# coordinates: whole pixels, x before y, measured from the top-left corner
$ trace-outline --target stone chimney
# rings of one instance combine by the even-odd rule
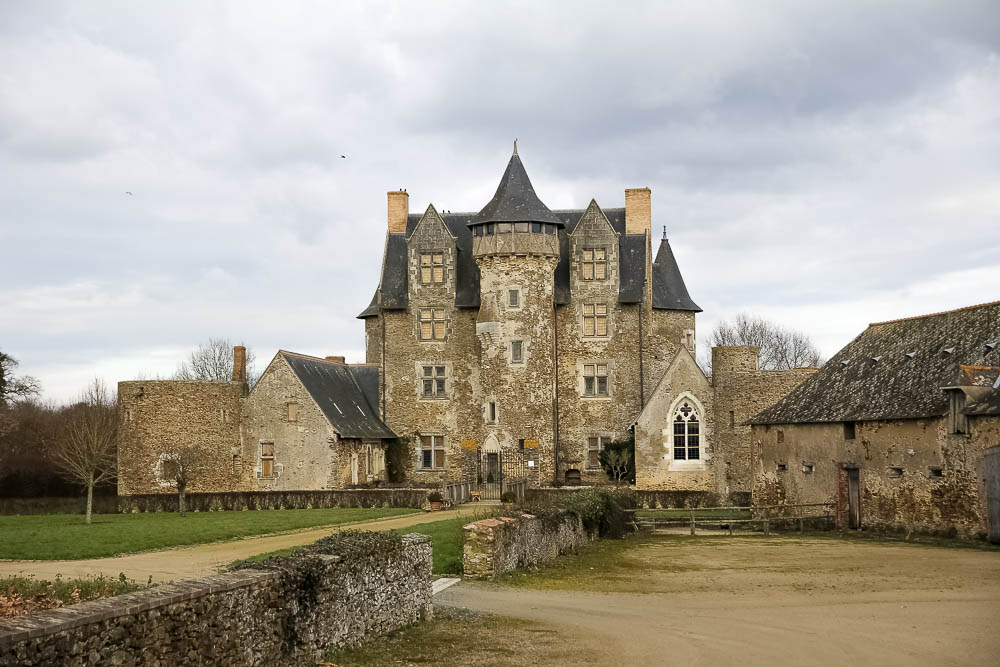
[[[625,220],[626,234],[643,234],[651,231],[651,190],[647,188],[630,188],[625,190]]]
[[[233,347],[233,361],[232,382],[240,382],[243,386],[243,394],[246,395],[248,388],[248,384],[246,362],[246,348],[241,345]]]
[[[408,193],[404,190],[388,192],[388,232],[391,234],[405,234],[406,230],[406,225],[409,211],[408,198]]]
[[[329,362],[341,364],[345,364],[347,359],[343,356],[325,356],[325,360]]]

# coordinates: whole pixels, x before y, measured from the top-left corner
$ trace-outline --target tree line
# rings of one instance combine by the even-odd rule
[[[86,493],[86,522],[91,522],[94,494],[116,495],[118,430],[119,420],[116,391],[99,379],[94,379],[71,404],[61,405],[40,401],[41,385],[34,377],[17,374],[18,362],[12,355],[0,351],[0,497],[15,498],[66,497]],[[232,344],[226,338],[212,338],[192,352],[188,358],[180,363],[172,379],[228,381],[232,378]],[[196,477],[205,457],[197,446],[167,453],[165,476],[179,493],[180,510],[184,512],[184,495],[189,482]],[[248,376],[253,384],[259,376],[255,369],[253,351],[247,349]]]

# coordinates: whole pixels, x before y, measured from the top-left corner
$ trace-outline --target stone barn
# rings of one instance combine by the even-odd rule
[[[981,537],[986,531],[986,448],[1000,444],[1000,301],[946,312],[873,324],[827,362],[823,368],[775,404],[751,419],[754,451],[753,492],[755,504],[836,502],[838,520],[844,527],[934,531]]]

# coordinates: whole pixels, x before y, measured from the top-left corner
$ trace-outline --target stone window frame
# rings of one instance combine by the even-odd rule
[[[291,401],[287,401],[285,405],[285,421],[289,423],[298,423],[301,412],[301,406],[297,400],[293,400]]]
[[[505,302],[507,309],[512,310],[521,310],[523,306],[523,294],[520,287],[509,287],[506,289],[507,295]],[[511,296],[515,297],[512,304]]]
[[[446,252],[442,250],[422,251],[418,251],[418,271],[420,284],[425,285],[444,285],[446,280]]]
[[[685,391],[678,395],[672,403],[667,413],[668,427],[663,429],[664,447],[667,451],[668,471],[694,471],[707,469],[706,463],[710,457],[708,452],[709,442],[707,424],[708,413],[703,404],[691,392]],[[699,417],[698,450],[699,458],[695,459],[688,458],[676,460],[674,448],[675,438],[674,427],[674,415],[685,401],[689,402],[697,412]],[[686,457],[690,452],[690,448],[686,446],[685,453]],[[686,431],[685,436],[689,435]]]
[[[607,302],[597,301],[592,302],[586,302],[582,304],[582,335],[586,338],[608,338],[610,335],[610,309]],[[588,323],[593,325],[588,329]]]
[[[419,307],[417,310],[417,337],[420,342],[433,343],[439,343],[447,340],[447,328],[448,322],[447,309],[443,307],[435,307]],[[430,325],[429,333],[429,337],[425,337],[424,323]]]
[[[426,434],[420,433],[419,440],[417,468],[418,471],[442,471],[447,469],[446,435],[437,433],[432,433]],[[430,453],[430,466],[425,466],[426,456],[427,451]]]
[[[589,282],[602,282],[609,279],[609,253],[606,246],[594,246],[581,248],[580,263],[580,274],[581,280]],[[599,277],[598,278],[598,274],[603,274]]]
[[[483,407],[483,416],[485,424],[498,424],[500,421],[500,410],[499,403],[495,397],[489,397]]]
[[[599,460],[600,453],[608,443],[613,442],[613,435],[607,432],[599,431],[594,431],[588,434],[585,442],[586,450],[586,462],[585,469],[590,472],[601,471],[602,467]]]
[[[604,399],[611,397],[611,366],[609,362],[605,361],[586,361],[582,363],[583,398],[592,399]],[[602,378],[604,381],[604,392],[600,391]],[[593,373],[589,374],[589,369],[593,369]],[[602,375],[601,371],[602,367],[604,371]]]
[[[451,362],[427,361],[419,361],[415,363],[417,380],[416,389],[418,400],[425,401],[432,401],[449,400],[451,396],[451,383],[452,367]],[[431,391],[427,393],[428,382],[430,383]],[[430,370],[430,375],[426,372]]]
[[[526,349],[527,345],[525,339],[514,339],[509,342],[508,349],[508,360],[511,365],[520,366],[524,366],[526,363]],[[515,349],[519,353],[515,356]]]

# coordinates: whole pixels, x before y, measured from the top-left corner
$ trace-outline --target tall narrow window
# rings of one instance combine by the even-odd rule
[[[440,284],[444,282],[444,268],[443,253],[426,253],[420,255],[421,282],[425,284]]]
[[[851,421],[852,422],[843,422],[844,440],[854,440],[856,437],[856,426],[855,422]]]
[[[731,410],[730,412],[729,410],[729,426],[730,430],[734,430],[735,428],[735,412]]]
[[[489,423],[497,423],[498,419],[497,403],[492,401],[488,405],[488,419]]]
[[[511,342],[511,363],[515,363],[518,364],[523,363],[523,341],[517,340]]]
[[[599,436],[590,436],[588,439],[588,468],[601,468],[599,456],[606,442],[606,438]]]
[[[422,385],[422,394],[424,398],[446,398],[446,366],[423,366]]]
[[[261,444],[261,478],[274,478],[275,466],[274,442],[265,442]]]
[[[444,469],[445,463],[444,436],[440,435],[423,435],[421,438],[421,452],[420,467],[423,469]]]
[[[512,289],[508,291],[508,306],[511,308],[520,308],[520,291],[516,289]]]
[[[583,249],[582,274],[583,280],[605,280],[607,277],[607,257],[606,250],[602,248]]]
[[[608,368],[607,364],[584,364],[584,394],[587,396],[605,396],[609,395],[608,379]]]
[[[287,404],[287,421],[292,422],[297,422],[299,415],[299,407],[298,403],[291,402]]]
[[[445,340],[446,334],[446,326],[445,313],[444,309],[421,308],[420,311],[420,319],[419,323],[421,340]]]
[[[687,401],[683,401],[676,409],[674,413],[673,446],[673,460],[700,460],[700,422],[698,412],[694,405]]]
[[[595,336],[607,336],[607,304],[601,303],[592,303],[588,304],[584,304],[584,336],[592,337]]]

